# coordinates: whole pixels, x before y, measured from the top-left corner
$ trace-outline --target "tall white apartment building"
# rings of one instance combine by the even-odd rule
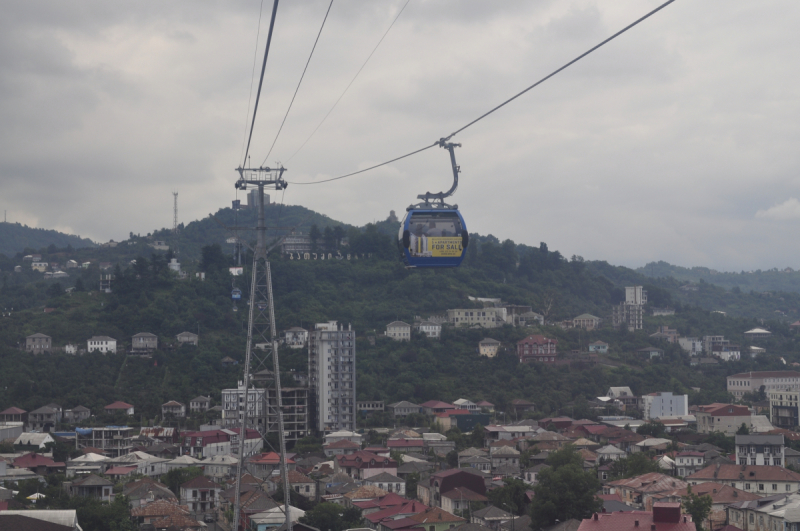
[[[336,321],[316,324],[309,336],[309,384],[314,413],[313,427],[320,433],[344,430],[354,431],[356,427],[355,417],[356,413],[356,375],[355,368],[356,356],[355,333],[349,326],[338,325]]]
[[[612,322],[615,327],[623,326],[627,326],[630,331],[639,330],[643,328],[643,324],[644,306],[647,302],[647,293],[642,286],[631,286],[625,288],[626,299],[617,306],[613,308],[612,315]]]

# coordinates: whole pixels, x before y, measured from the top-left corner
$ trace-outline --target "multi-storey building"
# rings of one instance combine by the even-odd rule
[[[115,458],[129,454],[133,449],[133,427],[108,426],[110,427],[100,428],[76,429],[77,435],[77,445],[80,447],[91,447],[100,449],[105,451],[109,458]]]
[[[517,353],[521,364],[533,361],[537,361],[545,363],[555,363],[557,356],[557,340],[535,334],[526,337],[517,343]]]
[[[612,321],[614,326],[627,326],[630,331],[642,329],[643,325],[644,306],[647,302],[647,293],[642,286],[634,286],[630,287],[626,287],[626,300],[613,308]]]
[[[263,435],[272,431],[276,431],[278,422],[276,393],[274,387],[262,388],[251,386],[245,399],[245,390],[241,381],[236,389],[222,389],[222,425],[228,429],[239,428],[246,406],[248,413],[247,428],[256,430]],[[282,406],[286,441],[295,441],[308,435],[308,389],[300,387],[281,388]]]
[[[648,420],[663,417],[688,415],[688,395],[674,395],[670,392],[659,392],[642,396],[643,406],[644,409],[643,414],[644,419]]]
[[[784,466],[785,462],[784,455],[784,438],[783,434],[756,434],[752,435],[735,435],[736,457],[738,465],[761,465]]]
[[[751,372],[739,373],[727,377],[727,391],[739,400],[744,394],[750,392],[759,392],[763,385],[765,392],[769,393],[771,389],[789,388],[800,389],[800,372],[794,371],[749,371]]]
[[[286,441],[296,441],[309,435],[309,391],[307,387],[281,387],[281,398],[285,438]],[[267,388],[267,395],[269,403],[267,409],[267,425],[268,431],[277,431],[277,394],[275,388]]]
[[[496,308],[488,307],[479,309],[459,309],[447,310],[446,314],[448,322],[457,326],[479,326],[485,328],[496,328],[501,327],[506,324],[507,316],[507,308]]]
[[[349,326],[338,325],[336,320],[316,325],[309,338],[309,382],[314,413],[313,426],[318,432],[325,432],[343,430],[355,430],[356,405],[355,401],[356,393],[355,364],[356,360],[355,333]]]
[[[695,413],[698,433],[707,434],[715,432],[720,432],[726,435],[731,436],[735,435],[743,423],[748,429],[752,428],[752,418],[751,413],[747,407],[738,405],[718,403],[699,406]]]
[[[251,386],[249,390],[245,391],[243,382],[239,381],[236,389],[224,389],[221,391],[222,405],[222,425],[227,428],[240,427],[246,406],[248,413],[247,429],[256,429],[262,436],[265,432],[264,419],[265,397],[265,390]]]
[[[772,424],[777,428],[783,428],[793,430],[800,424],[800,390],[793,386],[788,386],[783,389],[772,389],[767,393],[770,403],[770,419]]]

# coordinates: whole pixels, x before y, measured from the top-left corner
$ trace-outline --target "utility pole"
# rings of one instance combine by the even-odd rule
[[[281,179],[285,168],[246,168],[238,167],[240,177],[235,185],[237,189],[245,190],[249,187],[258,190],[258,208],[257,243],[254,251],[249,300],[247,337],[243,379],[244,391],[244,405],[240,426],[233,527],[238,530],[241,510],[240,501],[242,475],[245,471],[244,462],[246,456],[244,451],[248,422],[250,417],[249,402],[251,372],[255,373],[268,368],[268,362],[271,357],[274,376],[275,402],[271,402],[268,389],[264,388],[264,417],[262,438],[268,443],[266,434],[271,431],[277,431],[279,435],[280,466],[284,499],[285,531],[292,531],[288,474],[283,418],[279,359],[270,264],[267,257],[265,213],[264,206],[264,189],[284,190],[288,184]],[[254,336],[257,342],[268,346],[264,349],[252,349]],[[254,389],[254,413],[258,394]]]
[[[172,193],[174,198],[173,217],[173,240],[174,254],[177,255],[178,253],[178,191],[175,189]]]

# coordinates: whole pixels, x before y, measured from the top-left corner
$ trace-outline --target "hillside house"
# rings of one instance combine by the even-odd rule
[[[752,417],[749,409],[745,406],[741,406],[730,404],[714,403],[714,404],[698,406],[695,412],[698,433],[707,434],[717,431],[729,436],[734,436],[743,423],[750,429],[752,426]]]
[[[411,326],[405,322],[395,321],[388,324],[385,334],[388,337],[397,341],[409,341],[411,338]]]
[[[199,336],[196,334],[188,331],[184,331],[176,336],[176,338],[179,344],[187,344],[197,346],[198,344]]]
[[[427,415],[434,415],[438,413],[445,413],[449,411],[457,409],[454,405],[436,400],[431,400],[419,405],[423,409],[423,413]]]
[[[104,354],[107,353],[116,353],[117,349],[117,340],[108,336],[94,336],[87,340],[87,352],[98,351]]]
[[[406,481],[394,475],[385,472],[370,477],[364,481],[364,485],[370,485],[375,486],[390,493],[395,493],[401,496],[405,496],[406,494],[405,489]]]
[[[34,355],[51,351],[52,347],[52,338],[44,334],[38,333],[26,337],[25,350],[34,354]]]
[[[573,327],[588,330],[593,330],[599,327],[602,320],[598,317],[594,316],[590,314],[582,314],[572,320]]]
[[[462,469],[451,469],[443,471],[437,472],[433,474],[428,478],[419,480],[417,487],[417,496],[420,501],[425,504],[432,507],[441,507],[442,503],[442,494],[448,493],[456,489],[466,489],[480,495],[485,496],[486,492],[486,487],[483,477],[473,472],[468,472]]]
[[[218,506],[221,487],[202,475],[180,485],[180,503],[187,506],[192,513],[204,513],[213,512]]]
[[[70,496],[77,496],[94,498],[104,502],[111,502],[114,498],[113,490],[114,484],[113,482],[94,474],[89,475],[76,481],[68,482],[64,482],[62,486],[68,492]]]
[[[166,404],[162,404],[161,408],[162,412],[162,418],[185,418],[186,414],[186,409],[185,405],[179,402],[175,401],[168,401]]]
[[[210,397],[198,396],[189,401],[189,408],[191,413],[195,413],[208,411],[211,406],[211,401]]]
[[[30,412],[28,418],[30,429],[40,431],[48,432],[54,430],[63,417],[60,409],[56,409],[48,406],[44,406]]]
[[[156,335],[147,332],[143,332],[132,336],[132,351],[138,353],[142,353],[156,350],[158,345],[158,339]]]
[[[555,363],[557,356],[557,347],[558,341],[544,336],[535,334],[527,337],[517,343],[517,354],[521,363],[528,363],[532,361],[547,363]]]
[[[652,472],[635,477],[617,480],[607,483],[603,488],[603,494],[619,494],[622,502],[641,509],[650,510],[653,504],[653,497],[662,493],[668,492],[688,487],[688,483],[673,477],[655,472]]]
[[[772,334],[771,332],[762,328],[755,328],[743,333],[743,335],[750,341],[762,339],[768,339]]]
[[[398,462],[388,457],[379,456],[373,453],[361,450],[349,455],[339,455],[335,456],[334,465],[335,472],[343,472],[355,479],[364,480],[385,472],[392,475],[397,475]]]
[[[726,464],[712,465],[686,477],[686,481],[693,486],[710,482],[722,483],[747,492],[756,493],[762,496],[766,496],[778,494],[795,493],[800,489],[800,474],[779,466]]]
[[[307,345],[309,334],[306,329],[299,327],[293,327],[283,331],[283,343],[287,346],[294,349],[302,348]]]
[[[507,311],[506,308],[493,308],[489,307],[480,309],[459,309],[447,310],[446,314],[448,322],[457,326],[492,328],[502,327],[506,322]]]
[[[423,412],[423,408],[420,406],[407,401],[400,401],[386,406],[386,410],[394,417],[403,417],[411,414]]]
[[[479,342],[478,347],[478,351],[481,356],[492,358],[496,356],[501,346],[501,342],[491,338],[486,338]]]
[[[784,438],[783,434],[764,434],[742,435],[735,435],[735,448],[736,462],[740,465],[763,465],[786,466],[784,451]]]
[[[442,327],[441,323],[436,322],[428,320],[426,321],[416,322],[414,326],[415,330],[425,335],[429,338],[438,340],[441,336]]]
[[[588,351],[591,352],[603,353],[604,354],[608,352],[609,344],[602,341],[596,341],[589,344],[588,347]]]
[[[121,412],[125,414],[130,416],[134,415],[134,406],[121,401],[117,401],[104,407],[105,412],[109,414],[115,414]]]

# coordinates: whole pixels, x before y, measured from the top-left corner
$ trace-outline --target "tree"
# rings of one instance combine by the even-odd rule
[[[458,454],[455,450],[451,450],[446,456],[446,458],[447,462],[451,469],[452,468],[458,468]]]
[[[557,521],[565,521],[572,518],[579,520],[589,518],[592,513],[600,511],[603,503],[594,494],[602,487],[595,473],[583,471],[582,458],[571,445],[550,455],[546,463],[551,466],[539,472],[539,482],[534,488],[535,495],[529,512],[532,520],[532,528],[536,529],[552,525]]]
[[[316,224],[312,224],[309,233],[309,238],[311,242],[311,252],[317,252],[318,248],[318,243],[321,236],[318,226]]]
[[[651,472],[661,472],[656,462],[650,459],[646,453],[641,452],[637,452],[625,458],[620,459],[612,463],[610,469],[611,477],[615,479],[629,478]]]
[[[175,468],[171,470],[164,475],[163,483],[167,485],[173,493],[180,497],[180,485],[196,477],[203,475],[203,469],[199,467],[187,467],[185,468]]]
[[[75,291],[81,292],[85,291],[85,289],[83,281],[81,278],[78,278],[75,283]]]
[[[479,448],[483,448],[485,443],[485,429],[479,423],[474,426],[468,438],[469,443],[472,447]]]
[[[410,499],[416,499],[417,487],[420,478],[419,473],[415,473],[409,474],[406,478],[406,497]]]
[[[684,511],[690,514],[694,523],[698,530],[702,531],[702,525],[710,513],[713,502],[712,498],[707,494],[700,496],[693,493],[690,485],[688,486],[687,495],[682,498],[682,502]]]
[[[742,424],[739,428],[736,433],[736,435],[749,435],[750,431],[746,424],[742,422]]]
[[[317,505],[311,510],[306,512],[304,516],[300,518],[300,522],[318,529],[328,531],[342,531],[346,529],[360,527],[362,518],[360,509],[353,507],[347,508],[337,504],[324,502]]]
[[[520,516],[524,511],[525,505],[526,491],[530,489],[522,480],[516,479],[505,479],[503,487],[494,489],[487,492],[487,496],[493,505],[503,510],[509,511],[516,515]]]
[[[659,422],[652,421],[648,421],[648,422],[639,427],[635,432],[642,435],[648,435],[654,437],[665,438],[667,434],[664,425]]]
[[[295,453],[303,454],[322,451],[322,440],[318,438],[311,436],[307,436],[298,440],[297,441],[293,449]]]
[[[50,286],[47,290],[47,296],[51,298],[57,297],[63,294],[64,291],[60,283],[56,282]]]

